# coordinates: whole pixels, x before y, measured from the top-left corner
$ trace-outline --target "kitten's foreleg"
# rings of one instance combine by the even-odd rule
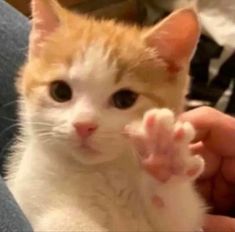
[[[204,212],[203,202],[199,197],[193,186],[193,182],[202,172],[204,168],[204,160],[199,156],[192,156],[189,150],[188,145],[195,135],[193,127],[188,123],[175,122],[174,114],[169,110],[163,109],[161,110],[152,110],[146,113],[143,121],[139,128],[128,127],[128,131],[135,149],[140,156],[140,162],[143,167],[143,171],[140,186],[140,191],[152,224],[160,231],[177,231],[194,232],[200,229]]]

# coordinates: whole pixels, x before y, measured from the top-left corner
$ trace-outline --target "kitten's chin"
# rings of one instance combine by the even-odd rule
[[[79,149],[79,151],[71,153],[76,160],[82,164],[87,165],[94,165],[103,163],[108,162],[114,160],[119,156],[117,153],[111,155],[104,152],[97,151],[92,149]]]

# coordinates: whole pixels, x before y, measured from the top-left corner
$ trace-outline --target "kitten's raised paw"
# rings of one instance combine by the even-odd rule
[[[146,113],[143,120],[139,126],[128,126],[127,129],[133,145],[139,156],[144,168],[156,179],[161,182],[165,182],[174,177],[182,179],[195,179],[201,174],[204,168],[204,160],[198,155],[193,156],[190,152],[188,146],[195,136],[195,132],[191,124],[187,122],[183,123],[175,120],[173,112],[167,109],[153,109]]]

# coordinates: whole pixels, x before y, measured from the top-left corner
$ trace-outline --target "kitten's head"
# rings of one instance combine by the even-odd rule
[[[154,27],[142,29],[136,27],[119,24],[113,21],[97,20],[83,16],[77,15],[64,9],[56,2],[52,0],[33,0],[32,5],[33,18],[30,40],[28,61],[22,71],[22,76],[19,82],[19,89],[23,102],[25,126],[28,134],[39,142],[46,148],[51,149],[67,156],[73,155],[79,162],[90,164],[98,163],[111,160],[124,153],[128,146],[123,135],[123,129],[125,125],[135,120],[141,119],[145,111],[154,107],[168,107],[177,113],[182,109],[183,101],[187,88],[189,63],[197,42],[199,34],[199,25],[194,11],[190,9],[183,9],[176,12]]]

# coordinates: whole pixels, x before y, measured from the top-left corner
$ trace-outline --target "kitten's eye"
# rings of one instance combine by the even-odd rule
[[[138,94],[130,90],[126,89],[123,89],[113,94],[112,99],[112,104],[117,108],[122,109],[126,109],[132,107],[135,103],[138,97]]]
[[[68,84],[66,82],[62,81],[55,81],[51,83],[50,88],[50,96],[56,101],[62,103],[62,102],[66,102],[70,100],[71,100],[72,96],[72,90]]]

